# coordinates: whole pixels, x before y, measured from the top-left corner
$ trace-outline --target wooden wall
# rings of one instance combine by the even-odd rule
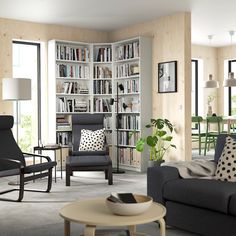
[[[160,117],[167,118],[174,123],[175,127],[174,141],[177,147],[177,149],[169,153],[168,160],[187,160],[191,159],[191,80],[191,18],[190,13],[180,13],[175,15],[164,17],[148,22],[125,28],[120,30],[114,31],[109,34],[109,40],[114,41],[137,36],[137,35],[141,35],[153,37],[153,56],[152,60],[153,72],[152,84],[153,112],[153,117],[155,118]],[[172,61],[177,59],[178,73],[177,77],[178,81],[178,93],[158,94],[157,91],[157,65],[159,62]]]

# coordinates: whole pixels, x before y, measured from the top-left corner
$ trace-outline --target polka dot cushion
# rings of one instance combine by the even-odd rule
[[[105,134],[105,129],[102,129],[94,131],[90,130],[82,129],[81,132],[81,136],[79,148],[79,151],[99,151],[103,150],[104,146]]]
[[[236,140],[235,140],[229,136],[226,138],[226,142],[222,153],[217,165],[216,172],[215,174],[217,179],[224,181],[236,182]]]

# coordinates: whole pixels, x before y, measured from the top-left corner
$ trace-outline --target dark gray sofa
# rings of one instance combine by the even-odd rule
[[[236,183],[230,182],[225,182],[217,180],[197,179],[182,179],[179,175],[177,168],[173,167],[163,166],[161,167],[154,167],[148,168],[147,175],[147,194],[153,197],[154,201],[164,204],[167,210],[166,219],[167,225],[179,228],[205,236],[236,236]],[[226,135],[220,135],[217,140],[214,161],[217,162],[222,152],[225,142]]]

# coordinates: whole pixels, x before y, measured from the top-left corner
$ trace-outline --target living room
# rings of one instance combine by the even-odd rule
[[[114,15],[109,12],[109,8],[126,6],[126,2],[114,3],[113,7],[110,2],[104,1],[105,6],[109,6],[106,12],[100,5],[101,13],[93,7],[94,3],[83,3],[79,9],[79,4],[74,7],[65,3],[58,10],[58,18],[50,22],[50,14],[56,10],[58,3],[54,2],[50,4],[40,0],[37,4],[26,1],[19,6],[17,2],[13,9],[6,1],[0,13],[0,56],[1,60],[0,75],[0,115],[16,115],[16,103],[2,99],[3,78],[14,78],[13,62],[15,58],[13,44],[17,42],[40,44],[40,89],[41,95],[40,115],[40,131],[38,130],[34,141],[31,145],[31,152],[35,146],[56,144],[56,109],[55,81],[49,72],[55,68],[55,63],[49,57],[50,42],[54,42],[59,44],[64,42],[81,45],[85,43],[91,48],[96,48],[96,45],[108,45],[114,49],[124,42],[133,43],[137,38],[141,41],[141,37],[150,39],[151,52],[147,61],[150,77],[149,86],[143,81],[143,87],[147,87],[139,98],[143,98],[144,109],[149,109],[145,118],[142,122],[144,127],[151,118],[163,117],[170,120],[174,127],[173,142],[176,147],[169,151],[164,161],[192,161],[192,130],[191,117],[194,113],[191,97],[193,97],[193,91],[191,91],[192,81],[191,59],[199,59],[199,65],[203,65],[199,70],[199,88],[200,94],[194,99],[199,99],[198,114],[207,116],[207,98],[213,94],[214,98],[212,105],[213,113],[228,115],[228,108],[226,90],[222,85],[228,68],[225,61],[234,58],[236,48],[233,44],[233,35],[228,35],[229,30],[234,30],[234,25],[228,22],[227,29],[223,32],[212,31],[201,33],[196,28],[196,18],[202,15],[194,10],[194,1],[165,10],[167,6],[176,5],[175,1],[165,1],[145,3],[151,8],[147,8],[139,1],[141,6],[132,18],[127,18],[133,14],[133,10],[127,11],[126,17],[120,16],[120,25],[116,22],[119,20],[114,17],[113,27],[111,22]],[[98,197],[106,197],[112,192],[133,192],[147,195],[147,159],[142,158],[142,167],[137,171],[127,168],[124,174],[113,173],[113,185],[108,185],[102,172],[79,171],[70,176],[72,186],[66,186],[66,172],[63,165],[63,172],[59,167],[56,173],[57,177],[55,181],[54,167],[52,186],[50,193],[25,192],[22,202],[11,202],[1,201],[0,225],[3,233],[0,235],[63,235],[64,220],[58,215],[61,208],[72,202]],[[169,93],[158,93],[158,63],[177,61],[177,70],[176,91]],[[137,227],[138,231],[152,235],[160,235],[159,224],[151,222]],[[200,85],[208,78],[209,74],[213,74],[213,79],[220,83],[220,88],[201,89]],[[166,234],[170,236],[179,235],[197,235],[187,231],[170,227],[167,227]],[[46,178],[29,182],[24,188],[44,188],[47,182]],[[83,234],[83,224],[71,224],[71,235]],[[110,152],[113,167],[117,169],[116,148],[113,142],[113,148]],[[57,167],[66,162],[69,149],[63,149],[62,158],[57,159]],[[6,188],[11,177],[1,178],[1,190]],[[70,15],[81,15],[80,22],[70,22]],[[219,34],[225,34],[224,42],[217,42]],[[50,155],[51,159],[56,158],[50,150],[46,150],[45,154]],[[228,4],[228,12],[234,7],[235,3],[231,1],[232,5]],[[18,192],[13,192],[8,195],[14,199]],[[16,134],[18,123],[17,121],[12,130]],[[199,6],[198,11],[205,10],[208,6]],[[196,41],[195,34],[199,34],[202,41]],[[89,65],[92,72],[95,61],[91,61]],[[114,121],[116,114],[114,105],[112,115]],[[142,7],[146,15],[150,14],[150,18],[142,15]],[[31,113],[39,114],[35,106]],[[155,13],[160,5],[163,12]],[[116,99],[116,92],[113,88],[112,95]],[[17,14],[18,7],[25,10]],[[86,18],[91,18],[89,22],[84,22]],[[115,134],[115,121],[112,122]],[[19,108],[26,101],[21,101]],[[84,12],[88,12],[86,16],[82,16]],[[58,150],[55,156],[60,156]],[[215,154],[210,153],[210,159]],[[8,15],[4,15],[8,8]],[[44,9],[48,10],[44,16]],[[149,154],[142,153],[142,157]],[[126,7],[132,9],[133,5]],[[38,9],[38,14],[33,10]],[[116,66],[114,61],[111,66]],[[220,0],[218,6],[222,6]],[[53,82],[55,87],[50,86]],[[152,9],[152,5],[157,7]],[[213,35],[209,40],[209,35]],[[33,125],[38,127],[38,123]]]

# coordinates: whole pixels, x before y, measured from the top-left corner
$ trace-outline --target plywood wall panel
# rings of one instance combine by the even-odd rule
[[[153,56],[152,60],[153,70],[152,72],[153,76],[152,80],[153,86],[152,92],[153,104],[153,118],[162,117],[170,119],[174,124],[176,128],[176,132],[174,135],[174,141],[177,147],[176,150],[169,153],[168,158],[170,160],[186,160],[191,159],[191,126],[190,128],[191,120],[191,80],[189,79],[191,76],[191,17],[189,13],[180,13],[175,15],[163,17],[152,21],[140,24],[123,29],[111,32],[109,36],[111,41],[121,40],[127,38],[129,38],[141,35],[153,37]],[[178,62],[178,93],[158,94],[157,91],[157,66],[158,62],[171,61],[176,59]]]

